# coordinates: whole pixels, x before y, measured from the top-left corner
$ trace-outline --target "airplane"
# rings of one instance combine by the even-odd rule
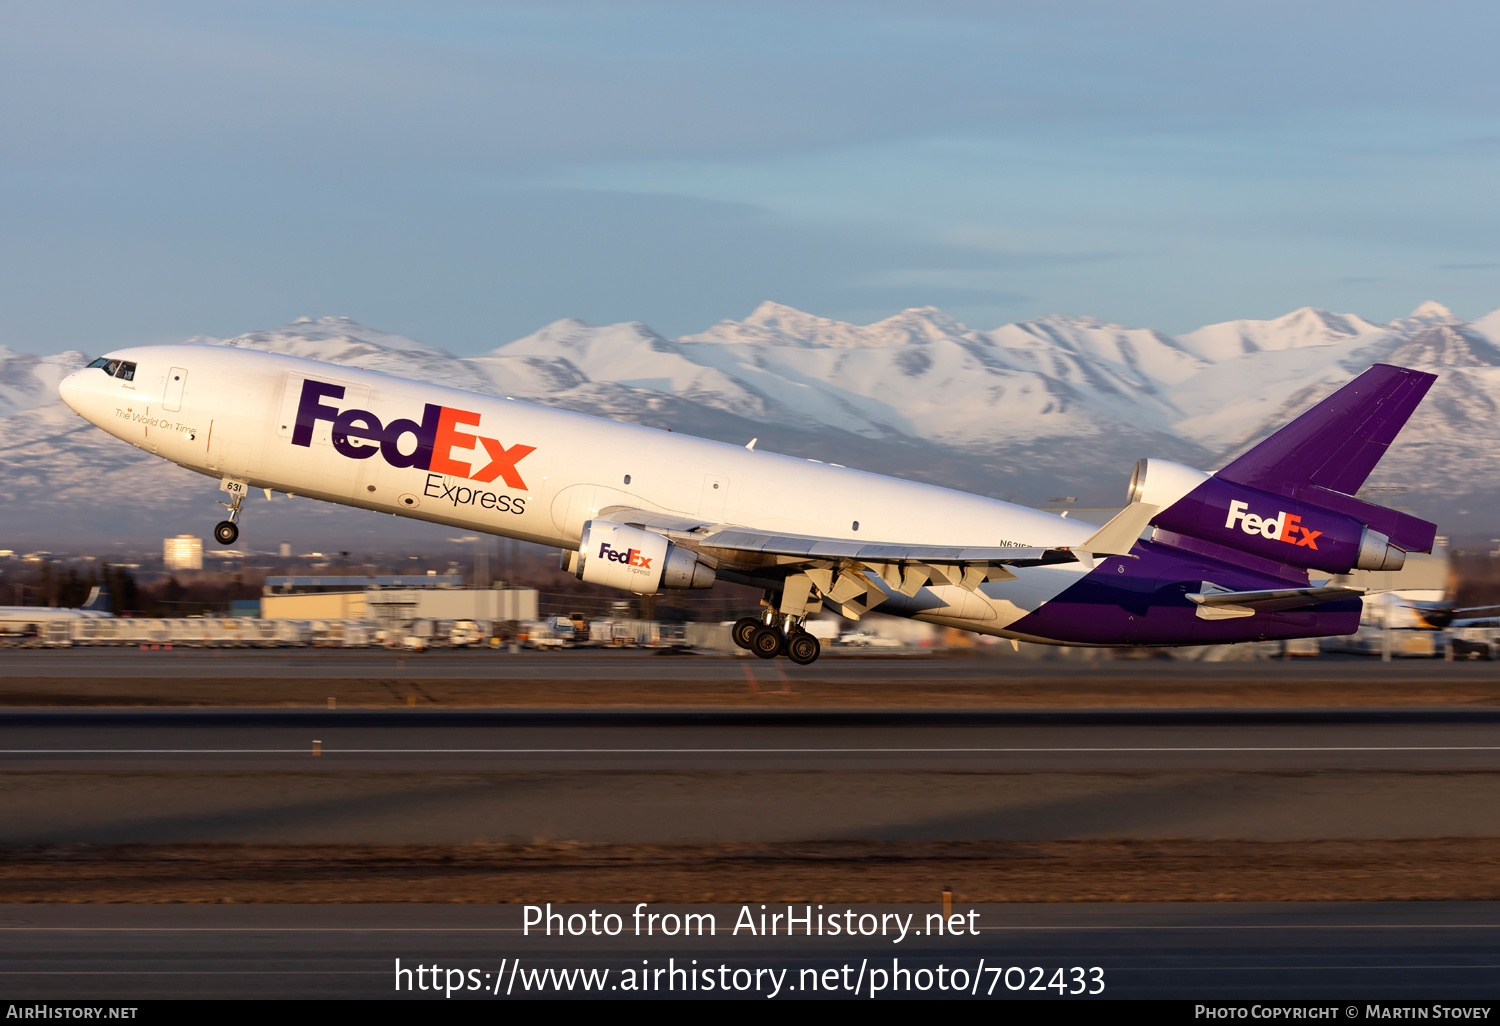
[[[306,359],[222,345],[184,344],[123,349],[95,360],[59,383],[61,397],[81,417],[134,446],[219,481],[229,515],[213,529],[219,544],[234,544],[244,499],[253,487],[311,498],[561,548],[564,567],[586,582],[647,596],[664,589],[704,589],[724,580],[762,589],[761,609],[734,622],[734,642],[761,657],[811,664],[821,650],[804,621],[824,607],[856,620],[871,609],[1002,638],[1067,646],[1175,646],[1350,634],[1358,630],[1363,590],[1311,579],[1361,569],[1399,569],[1408,551],[1431,551],[1436,525],[1353,497],[1435,380],[1432,374],[1378,363],[1211,475],[1174,461],[1142,458],[1131,476],[1127,506],[1103,527],[986,497],[727,443]]]
[[[1394,592],[1388,592],[1377,596],[1383,607],[1383,621],[1394,626],[1407,626],[1400,621],[1405,619],[1413,626],[1423,626],[1436,630],[1442,630],[1453,627],[1493,626],[1498,618],[1493,614],[1483,617],[1467,616],[1463,615],[1500,610],[1500,605],[1460,607],[1452,601],[1411,599]]]
[[[57,620],[106,619],[115,617],[109,608],[109,593],[107,588],[94,586],[85,602],[78,608],[55,607],[0,606],[0,634],[14,635],[26,632],[28,628],[39,628],[40,624]]]

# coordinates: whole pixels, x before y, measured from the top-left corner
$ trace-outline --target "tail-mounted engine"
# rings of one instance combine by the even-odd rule
[[[607,521],[591,520],[584,524],[582,541],[577,552],[569,553],[565,565],[579,580],[639,594],[654,594],[660,589],[699,589],[712,587],[716,579],[716,567],[705,557],[670,542],[659,534]]]
[[[1150,522],[1160,530],[1233,548],[1294,566],[1340,574],[1353,570],[1399,570],[1404,564],[1406,551],[1392,544],[1389,537],[1355,517],[1325,507],[1224,480],[1168,460],[1139,460],[1130,484],[1130,500],[1162,507]]]

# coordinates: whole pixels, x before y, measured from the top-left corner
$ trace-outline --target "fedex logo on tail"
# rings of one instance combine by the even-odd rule
[[[1295,545],[1317,549],[1316,539],[1324,532],[1311,530],[1301,525],[1301,517],[1281,510],[1276,517],[1265,517],[1248,512],[1248,502],[1235,500],[1230,502],[1228,516],[1224,524],[1225,528],[1234,528],[1238,522],[1240,528],[1245,534],[1262,536],[1267,539],[1283,541]]]
[[[372,412],[356,409],[342,410],[324,403],[323,399],[343,399],[345,386],[304,379],[291,444],[310,447],[315,426],[320,421],[332,422],[332,446],[343,456],[354,459],[368,459],[378,452],[389,465],[401,468],[413,468],[486,483],[501,478],[510,489],[528,490],[516,464],[536,449],[532,446],[515,444],[506,448],[499,440],[459,430],[463,427],[478,427],[481,418],[478,413],[426,403],[421,422],[397,418],[383,424]],[[454,456],[454,451],[474,450],[477,459],[466,462]],[[405,445],[412,445],[411,451],[402,451]]]
[[[1156,538],[1165,544],[1175,544],[1175,536],[1200,540],[1296,568],[1317,569],[1341,575],[1354,566],[1365,544],[1366,523],[1336,509],[1210,477],[1181,499],[1159,512],[1151,522],[1162,534]],[[1237,558],[1233,551],[1218,554],[1232,564]]]
[[[606,542],[600,545],[599,557],[606,560],[623,563],[630,567],[648,570],[654,557],[644,557],[639,549],[622,550],[613,547]]]

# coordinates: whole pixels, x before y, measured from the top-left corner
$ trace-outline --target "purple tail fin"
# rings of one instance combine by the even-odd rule
[[[1437,377],[1430,374],[1378,363],[1218,472],[1216,477],[1282,494],[1287,486],[1299,487],[1310,484],[1351,495],[1360,488]]]
[[[1408,551],[1430,551],[1436,528],[1426,521],[1353,498],[1436,379],[1436,375],[1378,363],[1216,473],[1217,478],[1300,499],[1355,516],[1390,537],[1392,543]]]

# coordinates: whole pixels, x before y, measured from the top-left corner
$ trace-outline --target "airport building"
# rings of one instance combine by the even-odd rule
[[[165,569],[169,571],[190,570],[201,570],[203,566],[203,547],[202,538],[184,534],[163,540],[163,557]]]
[[[426,574],[422,576],[354,577],[267,577],[260,604],[261,616],[268,619],[372,619],[391,626],[419,620],[471,620],[495,623],[509,621],[532,621],[538,618],[538,592],[534,589],[475,589],[462,587],[462,577]]]
[[[315,619],[363,619],[367,617],[366,593],[362,591],[341,591],[337,592],[317,592],[301,594],[265,595],[261,598],[259,613],[261,618],[306,620]]]

